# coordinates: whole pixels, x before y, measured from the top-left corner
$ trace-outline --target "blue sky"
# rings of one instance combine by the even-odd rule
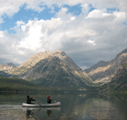
[[[62,6],[53,5],[53,12],[51,7],[50,9],[47,5],[41,6],[44,7],[44,10],[40,12],[30,9],[26,9],[26,4],[24,4],[24,5],[20,7],[20,9],[14,16],[10,17],[5,14],[6,15],[3,15],[4,22],[1,25],[1,30],[8,30],[10,34],[12,32],[13,34],[12,30],[10,30],[11,27],[12,29],[15,25],[17,21],[22,21],[26,23],[30,20],[34,20],[34,18],[37,18],[39,20],[43,19],[44,20],[50,20],[53,16],[54,18],[56,17],[56,13],[60,11],[59,10],[63,7],[63,8],[67,8],[68,9],[67,14],[71,13],[72,15],[77,16],[81,14],[81,4],[76,5],[72,6],[66,5],[66,4]]]
[[[87,68],[93,65],[102,60],[108,61],[114,58],[116,55],[127,47],[127,7],[126,9],[127,1],[125,0],[116,0],[118,1],[110,0],[76,0],[70,1],[66,0],[62,1],[56,0],[55,1],[49,0],[37,0],[39,1],[34,0],[30,1],[31,0],[24,0],[20,1],[16,0],[8,0],[4,1],[0,1],[0,61],[0,65],[8,62],[12,62],[16,64],[21,64],[27,59],[31,56],[39,52],[49,51],[52,52],[56,50],[60,50],[65,52],[69,56],[73,59],[75,63],[83,69]]]

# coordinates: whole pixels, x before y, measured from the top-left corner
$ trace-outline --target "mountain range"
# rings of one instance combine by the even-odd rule
[[[68,56],[67,56],[65,52],[57,50],[58,51],[51,52],[47,51],[38,53],[32,56],[19,66],[16,67],[14,64],[10,63],[11,64],[6,64],[0,65],[0,75],[6,77],[14,77],[22,79],[44,87],[65,88],[85,90],[85,91],[98,89],[100,91],[126,91],[127,85],[126,81],[127,73],[127,48],[120,53],[112,60],[107,62],[103,61],[101,61],[91,67],[87,69],[83,70],[75,64],[73,60]]]
[[[120,92],[124,93],[125,92],[126,94],[127,90],[127,61],[123,63],[119,65],[119,66],[116,71],[114,75],[114,77],[112,77],[111,81],[105,84],[98,89],[98,91],[103,92]]]
[[[117,70],[121,64],[125,63],[127,60],[127,49],[124,50],[120,53],[112,60],[107,62],[103,61],[101,61],[91,67],[87,69],[85,69],[85,73],[86,71],[90,77],[91,77],[95,84],[96,83],[105,83],[110,82],[113,77],[115,77]]]
[[[127,49],[126,49],[124,50],[120,53],[112,60],[107,62],[103,61],[101,61],[94,65],[88,69],[85,70],[88,74],[93,80],[93,82],[97,84],[101,84],[102,86],[97,90],[102,92],[106,91],[104,92],[127,92]]]
[[[91,85],[92,85],[92,80],[88,75],[88,74],[75,64],[73,60],[68,56],[67,57],[66,53],[58,50],[53,52],[52,53],[47,51],[39,53],[32,56],[24,62],[24,63],[17,67],[13,67],[13,69],[3,70],[8,74],[12,76],[10,77],[15,77],[26,80],[39,85],[49,87],[66,88],[70,88],[77,89],[81,88],[85,90]]]

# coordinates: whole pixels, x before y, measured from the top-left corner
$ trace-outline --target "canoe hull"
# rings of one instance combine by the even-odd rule
[[[39,104],[27,104],[27,103],[24,103],[22,104],[23,107],[57,107],[57,106],[60,106],[61,104],[60,102],[52,103],[51,104],[41,104],[39,105]],[[41,105],[41,106],[40,106]]]

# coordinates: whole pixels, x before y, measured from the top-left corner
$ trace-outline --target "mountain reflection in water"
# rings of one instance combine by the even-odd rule
[[[68,94],[64,94],[60,93],[62,94],[51,94],[52,98],[56,100],[61,102],[61,106],[59,107],[53,107],[49,108],[45,107],[22,107],[22,103],[26,101],[26,95],[22,94],[8,94],[0,94],[0,120],[12,120],[10,119],[17,120],[44,120],[49,120],[47,119],[54,120],[126,120],[127,116],[126,114],[127,112],[127,99],[126,95],[121,95],[123,94],[117,95],[105,95],[103,94],[101,95],[93,93],[81,94],[72,94],[66,93]],[[38,101],[40,103],[46,103],[46,98],[49,94],[32,94]]]

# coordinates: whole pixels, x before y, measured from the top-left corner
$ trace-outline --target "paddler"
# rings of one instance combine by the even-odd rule
[[[31,99],[29,95],[27,97],[26,103],[29,104],[34,104],[32,103],[30,102],[32,101],[36,101],[33,97],[32,95]]]
[[[47,104],[48,102],[50,105],[51,101],[57,102],[49,97],[51,96],[48,96],[47,100]]]

